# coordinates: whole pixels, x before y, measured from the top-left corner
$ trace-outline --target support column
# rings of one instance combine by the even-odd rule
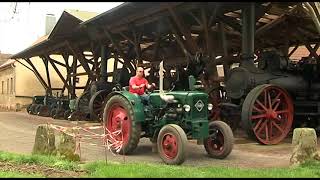
[[[44,80],[35,67],[29,58],[24,58],[27,63],[32,67],[33,71],[40,82],[45,89],[45,91],[47,91],[49,87],[48,86]]]
[[[223,47],[223,51],[224,57],[226,57],[225,61],[223,61],[224,78],[226,81],[228,78],[228,77],[230,69],[230,65],[226,60],[229,55],[228,52],[228,46],[226,36],[224,30],[224,24],[223,22],[219,22],[219,26],[221,38],[221,43]]]
[[[48,84],[48,89],[47,94],[48,92],[51,96],[52,94],[52,90],[50,76],[48,60],[47,60],[43,57],[40,58],[43,60],[45,66],[47,78]]]
[[[247,66],[247,65],[251,66],[254,65],[254,52],[255,24],[255,4],[253,3],[249,3],[248,5],[242,8],[242,63],[241,61],[242,66]]]
[[[101,66],[100,75],[102,80],[106,82],[107,80],[107,50],[106,48],[102,43],[101,48],[101,64],[100,68]]]

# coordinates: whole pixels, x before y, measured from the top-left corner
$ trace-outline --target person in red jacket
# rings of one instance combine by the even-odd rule
[[[129,85],[129,92],[135,94],[139,95],[141,98],[144,104],[147,103],[148,103],[149,96],[145,93],[146,88],[149,89],[153,88],[151,87],[155,87],[157,86],[153,83],[150,85],[146,79],[144,77],[144,69],[141,67],[137,67],[136,74],[136,75],[130,78]]]

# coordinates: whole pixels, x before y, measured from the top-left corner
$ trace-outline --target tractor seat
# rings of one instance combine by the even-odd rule
[[[129,91],[129,86],[126,86],[122,88],[124,92],[125,91]]]

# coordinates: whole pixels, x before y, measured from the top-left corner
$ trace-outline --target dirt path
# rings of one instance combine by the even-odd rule
[[[253,167],[257,168],[266,167],[285,167],[289,165],[289,160],[292,148],[290,145],[290,138],[280,145],[272,146],[264,146],[252,141],[247,140],[241,133],[235,133],[236,139],[236,143],[232,152],[226,159],[220,160],[208,158],[202,145],[197,145],[193,142],[188,143],[189,156],[183,165],[190,166],[213,166],[246,167]],[[37,127],[39,124],[50,123],[65,126],[74,126],[75,122],[71,122],[64,120],[55,120],[51,118],[33,116],[23,112],[0,112],[0,150],[18,153],[31,154]],[[158,155],[159,154],[151,152],[151,144],[149,140],[143,137],[133,155],[127,156],[114,156],[110,153],[107,153],[107,159],[114,161],[140,162],[163,163]],[[81,159],[84,161],[105,160],[105,151],[103,147],[90,145],[88,141],[81,143]],[[94,125],[89,123],[82,122],[83,125]],[[101,144],[101,142],[95,140],[94,143]]]

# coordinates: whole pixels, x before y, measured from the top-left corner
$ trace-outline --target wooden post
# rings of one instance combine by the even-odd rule
[[[191,53],[192,54],[194,55],[198,50],[199,49],[196,43],[193,39],[191,35],[191,33],[190,28],[187,27],[182,20],[182,18],[177,14],[174,11],[171,7],[168,7],[170,14],[178,28],[185,38],[187,46],[188,46]]]
[[[223,52],[225,57],[226,57],[230,56],[228,54],[228,49],[227,42],[224,30],[224,24],[221,22],[219,22],[219,26],[221,38],[221,43],[223,47]],[[229,63],[225,61],[223,63],[224,75],[224,79],[227,80],[228,78],[230,67]]]
[[[171,21],[170,19],[168,20],[169,26],[170,27],[172,31],[175,36],[176,40],[177,40],[178,44],[182,50],[186,57],[190,56],[189,50],[187,50],[186,46],[183,41],[180,35],[179,33],[178,35],[178,31],[174,25]]]
[[[33,71],[38,79],[45,89],[47,91],[49,87],[48,86],[45,81],[44,81],[42,77],[37,70],[29,58],[25,58],[25,61],[32,67]]]
[[[52,89],[50,77],[48,65],[48,62],[42,55],[41,58],[42,59],[45,66],[47,78],[49,88],[48,86],[48,92],[45,93],[50,93],[48,94],[52,95]]]
[[[59,70],[56,66],[54,62],[48,55],[44,55],[45,58],[49,61],[56,72],[60,78],[63,82],[64,84],[67,88],[69,92],[72,92],[72,90],[70,86],[68,84],[66,80],[63,76]]]
[[[72,86],[73,86],[71,94],[71,99],[75,99],[76,97],[76,91],[75,93],[76,87],[76,81],[77,75],[76,77],[77,71],[77,60],[75,56],[73,56],[72,70],[72,74],[74,75],[72,78]]]
[[[138,62],[138,63],[142,63],[143,62],[141,58],[142,54],[141,53],[141,47],[140,45],[142,37],[142,33],[140,30],[137,34],[136,29],[136,27],[133,27],[132,29],[134,40],[134,47],[136,54],[136,58]]]
[[[103,30],[104,32],[108,38],[114,46],[117,51],[121,57],[122,57],[124,61],[124,65],[128,67],[132,73],[133,72],[135,71],[135,70],[130,63],[130,61],[125,53],[122,51],[118,42],[116,42],[108,30],[104,29]]]
[[[119,61],[117,52],[112,53],[114,54],[113,58],[114,56],[114,61],[113,72],[115,72],[117,70],[118,64]],[[113,73],[112,79],[113,83],[115,78],[115,73]],[[125,68],[127,67],[123,67],[121,68]]]
[[[298,49],[299,45],[299,44],[295,46],[288,54],[288,58],[291,57],[292,54]]]
[[[77,58],[84,69],[88,74],[88,77],[93,80],[94,78],[94,76],[91,71],[90,68],[86,62],[86,60],[84,56],[77,47],[73,47],[67,40],[67,45],[68,47],[71,51],[73,55],[73,56]]]

